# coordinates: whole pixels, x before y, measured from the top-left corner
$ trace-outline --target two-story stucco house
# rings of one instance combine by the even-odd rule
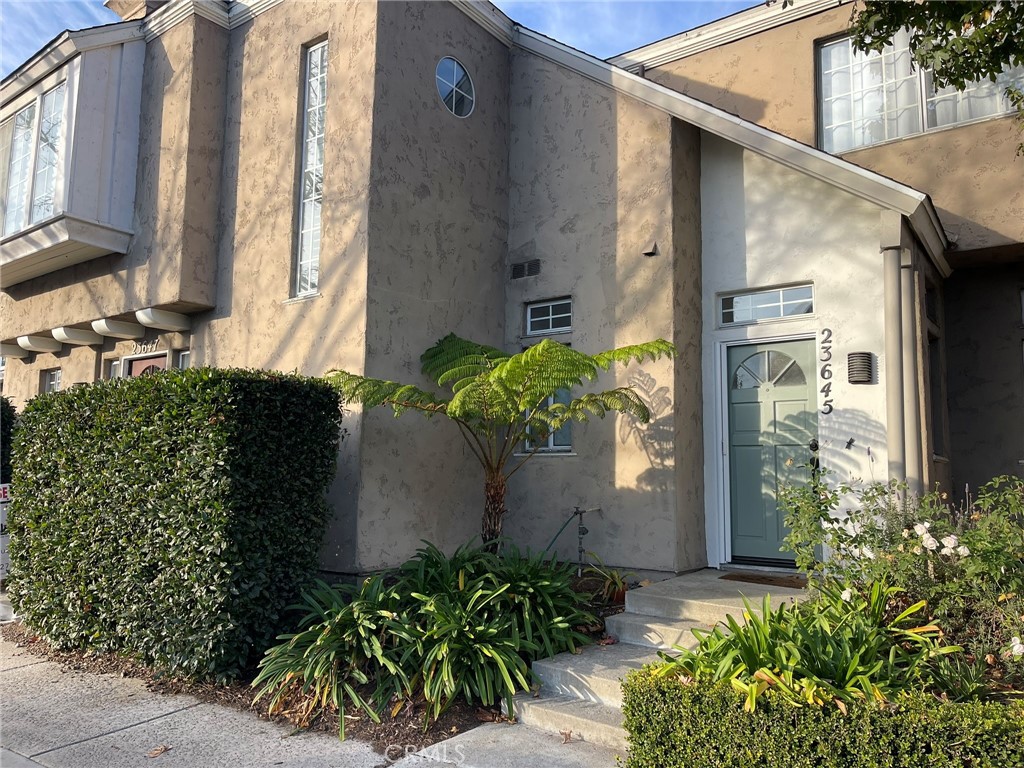
[[[1003,317],[1005,294],[1020,290],[1021,202],[1006,119],[973,122],[949,162],[924,149],[904,164],[903,142],[943,142],[941,131],[864,148],[816,125],[814,74],[840,23],[817,26],[817,3],[774,17],[759,7],[718,24],[761,19],[748,30],[691,53],[683,43],[662,56],[637,51],[607,63],[521,27],[486,2],[333,2],[276,0],[109,2],[125,22],[59,36],[2,82],[0,313],[5,393],[20,404],[42,391],[176,365],[253,366],[319,375],[335,367],[393,379],[415,379],[420,352],[449,331],[514,350],[548,336],[589,352],[664,336],[678,345],[678,359],[611,372],[600,385],[634,384],[652,405],[651,425],[613,417],[552,435],[511,486],[505,533],[524,546],[544,548],[574,505],[601,508],[586,542],[607,563],[670,573],[726,563],[785,563],[776,486],[799,476],[816,442],[821,462],[849,478],[907,477],[918,488],[978,475],[978,457],[991,456],[991,472],[1024,456],[1021,434],[1020,296],[1011,321]],[[351,573],[396,564],[426,539],[448,548],[478,531],[483,479],[451,424],[380,412],[351,413],[331,501],[336,513],[322,554],[325,571]],[[781,66],[755,41],[805,24],[793,53],[802,78],[777,73],[759,87],[735,79],[719,83],[729,45],[750,47],[748,72]],[[752,102],[795,87],[810,116]],[[998,350],[1016,356],[979,371],[968,359]],[[944,180],[974,177],[992,205]],[[967,270],[966,254],[1004,262]],[[989,403],[978,385],[1000,393]]]

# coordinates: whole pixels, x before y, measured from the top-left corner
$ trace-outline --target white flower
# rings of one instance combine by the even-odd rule
[[[848,602],[852,599],[852,590],[848,588],[841,593],[841,597],[843,601]],[[1014,640],[1018,640],[1016,637]]]
[[[966,557],[971,554],[969,548],[965,545],[960,545],[957,549],[958,554],[962,557]]]
[[[918,535],[922,537],[926,535],[930,527],[930,522],[926,522],[924,523],[919,523],[914,525],[914,532]]]
[[[921,541],[924,548],[928,549],[933,551],[939,548],[939,541],[929,534],[927,533],[922,536],[922,540]]]
[[[954,550],[950,547],[944,547],[940,550],[940,554],[946,556],[951,556],[954,554]]]
[[[942,538],[941,541],[944,546],[951,549],[956,548],[959,543],[958,538],[954,535],[951,534]]]
[[[912,553],[915,554],[921,554],[923,551],[921,546],[918,545],[913,548]]]
[[[1011,638],[1010,645],[1010,652],[1013,657],[1016,658],[1024,655],[1024,644],[1019,636],[1015,636]]]
[[[875,555],[870,548],[865,546],[861,551],[864,558],[871,560],[875,559]]]
[[[909,538],[911,533],[912,532],[908,529],[903,529],[902,534],[903,538]]]

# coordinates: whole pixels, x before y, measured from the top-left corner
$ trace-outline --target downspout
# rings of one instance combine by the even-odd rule
[[[915,256],[913,250],[908,250],[902,262],[902,273],[901,277],[903,393],[905,436],[906,479],[910,493],[919,496],[924,492],[923,469],[919,376],[918,371],[918,310],[915,298],[916,292]]]
[[[901,284],[902,258],[902,218],[898,213],[883,210],[881,250],[883,261],[884,295],[884,333],[886,396],[886,426],[889,478],[903,480],[906,476],[905,453],[905,428],[903,352],[903,328]]]

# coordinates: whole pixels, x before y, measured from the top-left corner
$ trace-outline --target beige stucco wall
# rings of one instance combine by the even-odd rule
[[[844,158],[931,194],[946,230],[962,251],[1024,242],[1024,187],[1021,183],[1021,162],[1014,157],[1019,138],[1012,118],[1006,117],[922,134],[846,153]],[[852,9],[845,5],[647,70],[646,77],[812,146],[817,146],[816,71],[816,43],[845,33]]]
[[[232,32],[227,68],[225,144],[222,151],[224,193],[221,200],[216,309],[195,317],[192,365],[259,367],[319,376],[332,368],[363,370],[366,323],[367,216],[376,37],[376,7],[365,3],[306,2],[281,4]],[[294,253],[304,47],[326,36],[329,42],[328,82],[319,295],[308,299],[289,300]],[[361,419],[349,417],[343,424],[348,434],[339,457],[339,472],[329,497],[336,514],[322,557],[327,570],[346,570],[354,561],[358,460]]]
[[[376,89],[373,110],[373,139],[368,222],[369,254],[366,293],[366,374],[431,386],[420,373],[420,353],[449,332],[487,344],[502,344],[504,258],[508,225],[508,49],[449,3],[387,3],[378,5]],[[362,570],[398,564],[411,555],[424,539],[450,550],[478,535],[483,507],[483,471],[469,451],[454,424],[441,417],[429,420],[414,412],[397,419],[382,408],[365,416],[360,444],[361,472],[356,560]],[[451,115],[439,98],[434,80],[435,66],[444,55],[458,59],[470,73],[477,97],[473,112],[464,120]]]
[[[148,44],[146,49],[133,239],[126,254],[103,257],[21,283],[0,294],[0,334],[6,340],[22,334],[44,332],[59,326],[83,323],[151,306],[209,306],[212,301],[211,280],[217,231],[216,210],[219,187],[220,104],[223,99],[222,59],[226,31],[194,15]],[[20,378],[18,361],[9,366],[8,380]]]
[[[699,327],[691,295],[677,296],[677,281],[696,260],[697,215],[691,210],[672,215],[676,202],[695,208],[695,132],[680,129],[674,134],[682,157],[673,164],[673,122],[667,116],[526,52],[516,51],[512,55],[509,261],[516,262],[537,258],[543,263],[540,276],[508,282],[504,340],[508,349],[524,347],[524,303],[570,295],[573,300],[573,331],[553,337],[587,353],[661,337],[673,340],[692,354]],[[575,506],[602,508],[602,516],[588,516],[586,546],[607,564],[670,571],[702,566],[701,540],[701,519],[680,520],[676,483],[687,470],[677,468],[676,421],[692,402],[693,387],[677,401],[674,365],[669,360],[617,368],[601,376],[596,385],[602,389],[634,383],[654,407],[654,420],[644,427],[619,414],[573,427],[573,455],[536,455],[511,481],[505,530],[518,543],[542,550]],[[576,558],[574,531],[566,531],[555,548],[561,557]],[[681,529],[700,545],[676,547]],[[674,195],[673,170],[680,172],[680,194]],[[657,241],[657,256],[642,255]],[[683,509],[692,514],[692,490]],[[684,427],[700,433],[699,420]]]
[[[797,338],[814,338],[818,359],[823,328],[832,330],[832,414],[818,414],[821,465],[835,472],[838,480],[887,480],[886,412],[882,258],[879,253],[881,210],[821,181],[814,180],[705,132],[702,137],[703,365],[705,438],[708,556],[713,565],[724,558],[728,509],[724,493],[727,474],[721,447],[725,391],[722,358],[726,344]],[[739,327],[720,327],[718,308],[721,293],[809,282],[814,286],[814,314]],[[848,384],[847,354],[862,350],[876,355],[876,382],[869,385]],[[816,390],[825,384],[818,366]]]

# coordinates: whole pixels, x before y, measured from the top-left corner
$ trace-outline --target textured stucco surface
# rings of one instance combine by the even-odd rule
[[[193,365],[259,367],[319,375],[334,367],[363,371],[366,322],[367,214],[376,29],[376,7],[363,3],[306,2],[281,4],[232,32],[226,72],[226,116],[215,311],[198,316],[192,341]],[[303,47],[327,37],[329,44],[328,80],[319,296],[289,301],[294,248],[304,66]],[[348,433],[339,456],[339,471],[329,496],[336,513],[322,559],[326,570],[343,570],[354,561],[355,502],[358,488],[358,446],[361,424],[359,417],[348,417],[343,424]]]
[[[1019,140],[1012,118],[1007,117],[918,135],[846,153],[845,159],[931,194],[945,227],[962,251],[1024,242],[1024,187],[1015,153]],[[647,70],[647,78],[702,100],[809,145],[817,147],[816,66],[816,43],[843,34],[849,25],[850,5],[833,9]]]
[[[212,299],[211,286],[218,199],[220,110],[223,66],[202,66],[202,73],[194,63],[222,60],[225,31],[198,17],[190,17],[146,46],[133,238],[126,254],[103,257],[21,283],[0,294],[0,325],[4,339],[27,333],[45,332],[54,327],[86,322],[151,306],[209,306]]]
[[[690,210],[673,217],[673,124],[668,117],[528,53],[517,51],[512,55],[509,261],[541,259],[541,275],[508,283],[505,322],[507,347],[513,350],[531,342],[522,335],[525,302],[568,296],[573,298],[573,331],[553,337],[588,353],[662,337],[686,346],[695,343],[688,330],[699,328],[699,318],[689,316],[693,299],[676,300],[675,256],[694,262],[696,215]],[[538,455],[511,479],[506,532],[515,540],[539,550],[546,545],[575,505],[602,508],[602,516],[588,518],[586,548],[597,553],[605,563],[671,571],[699,565],[680,561],[676,545],[678,521],[673,363],[663,361],[620,367],[601,376],[596,385],[603,389],[634,382],[651,402],[656,416],[650,425],[638,425],[616,414],[573,428],[573,455]],[[575,559],[576,540],[568,530],[555,547],[560,555]],[[678,140],[683,153],[692,151],[696,137],[681,130]],[[677,195],[680,204],[696,206],[695,193]],[[693,164],[682,159],[677,168],[692,174]],[[678,413],[684,413],[692,394],[686,393]],[[643,256],[657,242],[657,256]]]
[[[431,386],[420,373],[420,353],[449,332],[488,344],[502,344],[504,255],[507,233],[508,49],[450,4],[382,3],[378,6],[376,87],[368,223],[369,252],[366,297],[366,374]],[[366,414],[359,450],[362,459],[356,558],[362,569],[403,562],[426,539],[444,548],[455,548],[478,534],[483,506],[483,473],[455,426],[442,417],[428,420],[413,411],[396,420],[388,409]],[[454,56],[468,69],[478,97],[472,114],[463,120],[452,115],[441,102],[434,81],[435,64],[444,56]]]
[[[839,479],[886,480],[887,469],[882,259],[879,253],[880,209],[826,184],[808,178],[706,133],[702,137],[703,339],[704,416],[706,425],[722,425],[721,404],[725,396],[721,358],[725,344],[766,339],[815,338],[816,349],[823,329],[832,329],[832,414],[818,416],[821,465],[835,471]],[[813,315],[754,325],[721,328],[717,310],[721,293],[806,282],[814,284],[815,311]],[[722,429],[709,428],[705,431],[708,556],[712,563],[720,561],[725,534],[720,527],[728,512],[722,493],[725,466],[721,454]],[[847,353],[864,350],[876,356],[877,382],[866,386],[847,383]],[[820,369],[815,374],[819,388],[824,384]]]
[[[983,483],[1000,474],[1024,474],[1024,403],[1024,293],[1024,266],[1016,264],[992,269],[966,269],[955,272],[945,285],[946,307],[945,328],[953,476],[953,487],[959,495],[968,484],[973,494]],[[978,334],[974,328],[985,328],[985,333]]]

